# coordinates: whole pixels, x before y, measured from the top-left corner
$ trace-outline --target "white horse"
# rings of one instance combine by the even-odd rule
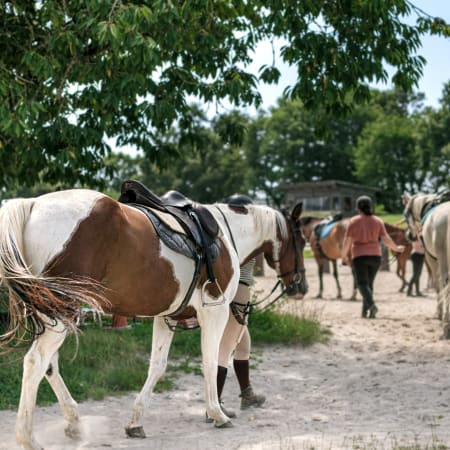
[[[212,266],[217,282],[207,284],[207,272],[203,263],[200,272],[196,274],[196,262],[165,244],[144,212],[131,206],[118,202],[99,192],[81,189],[54,192],[37,198],[9,200],[0,210],[0,277],[10,292],[10,315],[16,325],[22,324],[30,331],[33,342],[24,359],[21,394],[16,425],[16,439],[25,450],[37,450],[42,448],[33,435],[33,419],[39,383],[45,376],[56,395],[67,423],[66,433],[73,438],[79,434],[79,410],[58,370],[58,351],[69,330],[75,330],[81,306],[86,305],[110,313],[128,316],[154,317],[152,348],[148,377],[135,402],[131,419],[126,431],[129,437],[145,437],[141,420],[154,386],[165,371],[173,333],[166,322],[176,324],[178,319],[195,310],[201,329],[201,341],[207,413],[217,427],[229,426],[230,422],[219,406],[216,383],[219,345],[229,313],[229,304],[236,292],[239,278],[239,260],[225,232],[219,233],[217,244],[220,251]],[[303,270],[303,255],[298,253],[298,232],[289,225],[290,218],[266,207],[253,206],[249,215],[236,214],[235,222],[242,218],[236,239],[264,251],[268,262],[276,268],[286,287],[299,282],[297,269]],[[11,337],[18,328],[13,326],[5,335]]]
[[[446,338],[450,338],[450,317],[449,313],[450,299],[450,196],[439,194],[416,194],[412,196],[405,194],[404,199],[406,203],[404,214],[409,230],[411,239],[422,239],[425,249],[425,255],[426,261],[430,267],[438,295],[438,299],[437,314],[438,318],[444,321],[444,334]]]

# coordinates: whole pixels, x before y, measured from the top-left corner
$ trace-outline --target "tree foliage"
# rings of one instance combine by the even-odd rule
[[[101,184],[100,170],[112,172],[113,166],[103,167],[103,160],[111,150],[105,138],[116,138],[118,145],[132,145],[142,150],[150,161],[162,166],[179,157],[178,147],[159,138],[177,123],[184,142],[194,147],[196,138],[187,99],[193,95],[203,102],[228,100],[235,106],[250,104],[259,105],[262,100],[256,86],[258,81],[277,83],[280,75],[276,62],[283,61],[297,67],[297,81],[286,90],[290,97],[301,99],[306,108],[323,107],[326,111],[336,113],[347,112],[354,101],[367,100],[369,93],[368,82],[388,80],[385,62],[394,68],[393,82],[407,91],[419,80],[424,61],[417,53],[423,33],[448,34],[448,26],[440,19],[431,18],[416,9],[419,18],[414,26],[407,24],[405,18],[416,8],[407,0],[394,0],[381,2],[296,0],[258,1],[188,0],[180,2],[157,0],[41,0],[2,0],[0,14],[0,140],[1,185],[47,182],[70,186],[76,184]],[[272,65],[261,67],[257,77],[246,70],[258,41],[282,38],[286,43]],[[236,130],[232,128],[226,132],[236,138]]]

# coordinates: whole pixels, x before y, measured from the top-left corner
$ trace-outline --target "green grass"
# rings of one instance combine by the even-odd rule
[[[401,214],[384,214],[379,216],[384,222],[391,224],[397,224],[403,220],[403,215]],[[401,226],[405,226],[407,225],[403,225]]]
[[[136,324],[130,329],[118,331],[111,331],[93,324],[85,325],[79,338],[79,346],[77,351],[75,336],[68,336],[60,351],[60,371],[73,397],[78,401],[89,399],[99,400],[108,395],[118,395],[141,388],[146,378],[151,346],[152,320],[145,320]],[[317,321],[288,315],[280,315],[270,311],[264,312],[255,311],[251,316],[250,327],[253,343],[297,343],[306,345],[326,339],[326,331],[322,329]],[[173,388],[180,373],[193,373],[201,375],[200,352],[200,329],[185,331],[177,331],[170,351],[168,369],[165,376],[155,387],[156,391],[168,390]],[[6,354],[0,355],[0,382],[1,388],[0,409],[16,409],[19,401],[23,358],[27,348],[19,348]],[[43,381],[39,388],[38,405],[46,405],[57,401],[47,382]]]

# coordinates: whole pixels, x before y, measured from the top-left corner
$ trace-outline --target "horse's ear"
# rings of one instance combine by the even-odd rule
[[[291,214],[291,217],[294,222],[297,222],[299,219],[301,215],[303,207],[303,203],[301,202],[300,201],[294,208]]]
[[[407,192],[405,191],[402,196],[402,203],[405,207],[409,201],[411,197],[411,195]]]

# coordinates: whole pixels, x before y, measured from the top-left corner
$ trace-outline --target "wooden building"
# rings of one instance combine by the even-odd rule
[[[375,203],[375,195],[378,190],[372,187],[336,180],[329,180],[325,181],[320,181],[306,182],[291,184],[284,184],[280,186],[285,193],[285,206],[290,207],[301,201],[303,202],[303,211],[327,212],[332,213],[340,212],[345,216],[351,216],[357,213],[356,208],[356,199],[362,195],[369,195]]]

